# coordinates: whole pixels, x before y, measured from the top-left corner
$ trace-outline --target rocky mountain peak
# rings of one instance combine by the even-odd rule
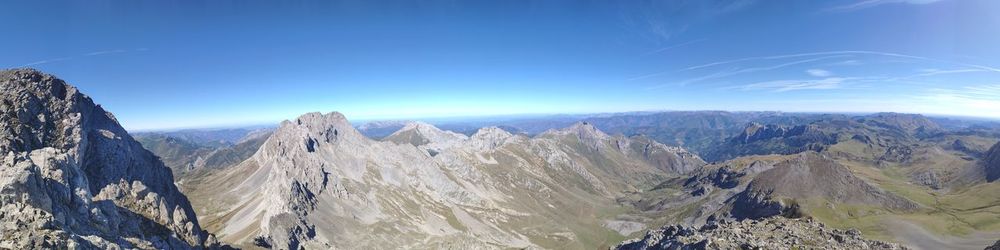
[[[546,131],[543,135],[547,134],[550,135],[562,136],[569,135],[575,136],[582,141],[590,141],[605,140],[610,139],[609,135],[601,131],[588,122],[578,122],[565,128]]]
[[[603,144],[606,142],[614,143],[613,138],[609,135],[598,129],[589,122],[578,122],[566,128],[555,130],[550,130],[545,132],[540,136],[547,137],[565,137],[569,136],[577,139],[587,147],[593,150],[601,150]]]
[[[73,136],[79,133],[65,124],[58,122],[64,119],[78,121],[82,118],[78,106],[99,108],[88,97],[78,94],[78,90],[53,76],[45,74],[33,69],[17,69],[0,72],[0,88],[4,99],[1,103],[4,134],[5,138],[0,142],[0,153],[6,154],[11,151],[29,151],[51,145],[66,148],[74,146]],[[113,116],[109,115],[105,117],[114,121]],[[90,113],[94,110],[81,110]]]
[[[420,122],[408,122],[404,127],[385,138],[386,140],[394,142],[398,144],[404,144],[408,143],[417,146],[429,144],[448,144],[467,139],[468,137],[464,135],[449,131],[442,130],[431,124]]]
[[[336,112],[332,112],[324,114],[317,112],[312,112],[300,116],[293,120],[287,120],[283,122],[264,146],[276,147],[286,143],[296,143],[301,142],[301,146],[307,151],[312,152],[321,144],[335,144],[340,142],[349,143],[357,143],[368,140],[353,127],[343,114]]]
[[[567,129],[579,134],[584,137],[600,137],[605,138],[609,136],[598,129],[592,124],[588,122],[578,122]]]
[[[504,144],[510,138],[514,137],[514,135],[498,127],[485,127],[480,129],[470,137],[470,140],[472,145],[481,149],[494,149]]]
[[[343,114],[338,112],[331,112],[324,114],[317,112],[310,112],[302,115],[295,119],[294,122],[296,126],[304,127],[313,130],[324,130],[331,127],[342,128],[350,127],[353,131],[353,127]],[[286,121],[281,124],[283,128],[287,123],[291,123],[294,121]]]
[[[204,246],[210,237],[201,228],[187,199],[175,186],[172,173],[151,153],[147,151],[122,128],[114,117],[76,89],[56,77],[31,69],[0,71],[0,185],[0,231],[5,232],[0,245],[17,248],[64,248],[75,245],[84,248],[188,248]]]
[[[399,130],[422,130],[437,131],[441,131],[440,129],[433,125],[425,122],[419,121],[408,121],[410,122],[406,122],[404,126]]]

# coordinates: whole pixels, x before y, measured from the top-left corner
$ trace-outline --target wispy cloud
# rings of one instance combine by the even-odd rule
[[[946,88],[935,88],[929,90],[930,94],[929,96],[937,96],[939,97],[944,96],[949,98],[969,100],[986,101],[986,100],[1000,102],[1000,84],[990,84],[986,85],[967,86],[960,88],[944,89]],[[1000,104],[996,107],[1000,108]]]
[[[942,1],[944,0],[862,0],[849,4],[837,6],[826,9],[826,11],[837,12],[852,11],[874,7],[887,4],[905,4],[920,5],[933,3]]]
[[[767,90],[775,92],[783,92],[801,90],[825,90],[842,88],[844,83],[848,81],[861,79],[859,78],[833,77],[818,79],[790,80],[783,80],[760,82],[742,86],[740,89],[745,90]]]
[[[689,67],[679,70],[682,71],[686,71],[712,67],[758,60],[772,60],[802,57],[836,55],[873,55],[893,57],[913,59],[930,60],[934,60],[929,58],[895,53],[872,51],[860,51],[846,50],[844,51],[828,51],[803,53],[776,55],[768,56],[749,57],[713,62]]]
[[[136,49],[120,49],[97,51],[85,53],[78,56],[73,56],[61,57],[49,59],[42,60],[29,63],[18,66],[19,67],[27,67],[45,64],[51,63],[71,60],[82,57],[89,57],[105,55],[114,54],[126,53],[131,52],[141,52],[148,51],[148,48],[138,48]]]
[[[952,112],[964,112],[960,115],[980,116],[1000,118],[1000,84],[986,84],[956,88],[934,88],[928,90],[922,95],[916,97],[928,103],[928,109],[936,108],[943,109],[941,112],[945,113]]]
[[[729,13],[738,11],[755,4],[759,0],[701,0],[697,1],[621,1],[621,7],[620,16],[625,28],[636,33],[641,36],[649,38],[656,43],[662,44],[672,40],[677,36],[705,21],[710,20]]]
[[[833,73],[829,71],[821,69],[808,69],[810,70],[806,70],[806,73],[812,76],[819,77],[828,77],[833,75]]]
[[[44,64],[56,62],[69,60],[73,58],[71,57],[58,57],[60,58],[55,58],[42,60],[29,63],[22,65],[18,66],[21,67],[27,67],[31,66]]]
[[[987,70],[975,68],[969,68],[965,69],[957,69],[949,70],[933,69],[929,69],[923,70],[923,73],[921,73],[909,76],[909,78],[922,77],[939,75],[950,74],[968,73],[979,72],[987,72]]]
[[[693,40],[677,44],[671,45],[658,49],[649,52],[642,55],[643,56],[648,56],[661,53],[666,51],[680,47],[687,46],[693,44],[699,43],[708,40],[706,39],[695,39],[697,40]]]
[[[123,53],[128,52],[128,50],[120,49],[115,49],[117,50],[112,50],[100,51],[92,52],[84,54],[86,56],[95,56],[99,55],[110,54]]]
[[[832,56],[826,56],[800,60],[767,66],[721,71],[709,74],[704,76],[687,79],[671,84],[665,84],[652,87],[650,89],[660,88],[676,84],[682,86],[708,80],[729,77],[737,75],[765,71],[776,70],[792,66],[805,64],[830,59],[844,57],[844,55],[834,55]],[[636,80],[653,77],[669,73],[671,71],[665,71],[629,79],[630,80]]]
[[[833,55],[831,56],[826,56],[801,60],[762,67],[757,67],[734,70],[727,72],[717,72],[701,77],[692,78],[681,82],[681,85],[689,84],[705,80],[731,76],[739,74],[770,70],[774,70],[796,65],[825,60],[833,58],[844,57],[844,55]],[[687,68],[679,71],[663,71],[634,77],[627,79],[630,81],[639,80],[647,78],[659,76],[674,72],[686,71],[693,68]],[[731,63],[720,63],[710,66],[719,66]],[[783,57],[787,59],[792,57]],[[697,67],[701,69],[706,67]]]

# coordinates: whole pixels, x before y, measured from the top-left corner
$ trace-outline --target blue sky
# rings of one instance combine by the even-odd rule
[[[392,119],[503,114],[576,113],[663,110],[762,110],[840,112],[890,111],[1000,118],[1000,14],[1000,1],[950,0],[750,1],[746,0],[621,1],[258,1],[9,1],[1,4],[0,68],[32,67],[57,75],[80,88],[117,116],[129,130],[219,126],[273,122],[313,111],[341,111],[352,119]]]

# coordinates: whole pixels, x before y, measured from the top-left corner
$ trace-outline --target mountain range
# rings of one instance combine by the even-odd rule
[[[692,111],[553,116],[437,123],[406,121],[351,124],[342,113],[307,113],[271,128],[127,133],[112,115],[76,89],[53,76],[29,69],[0,71],[0,202],[0,248],[100,248],[182,249],[197,248],[352,249],[364,248],[559,249],[616,248],[620,249],[813,248],[856,249],[983,249],[1000,237],[1000,125],[986,121],[965,121],[895,113],[858,114]]]

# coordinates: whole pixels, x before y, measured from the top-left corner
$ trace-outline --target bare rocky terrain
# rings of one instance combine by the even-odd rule
[[[214,246],[214,238],[202,229],[188,200],[174,185],[172,172],[151,153],[146,150],[121,127],[113,116],[75,88],[52,76],[30,69],[0,71],[0,178],[0,248],[11,249],[74,248],[86,249],[99,248],[181,249]]]
[[[643,238],[626,241],[616,246],[615,249],[628,250],[667,249],[888,249],[908,249],[898,244],[864,239],[859,231],[831,229],[811,219],[790,219],[782,217],[772,217],[764,220],[745,220],[734,222],[725,220],[704,225],[699,228],[674,225],[648,231]]]

